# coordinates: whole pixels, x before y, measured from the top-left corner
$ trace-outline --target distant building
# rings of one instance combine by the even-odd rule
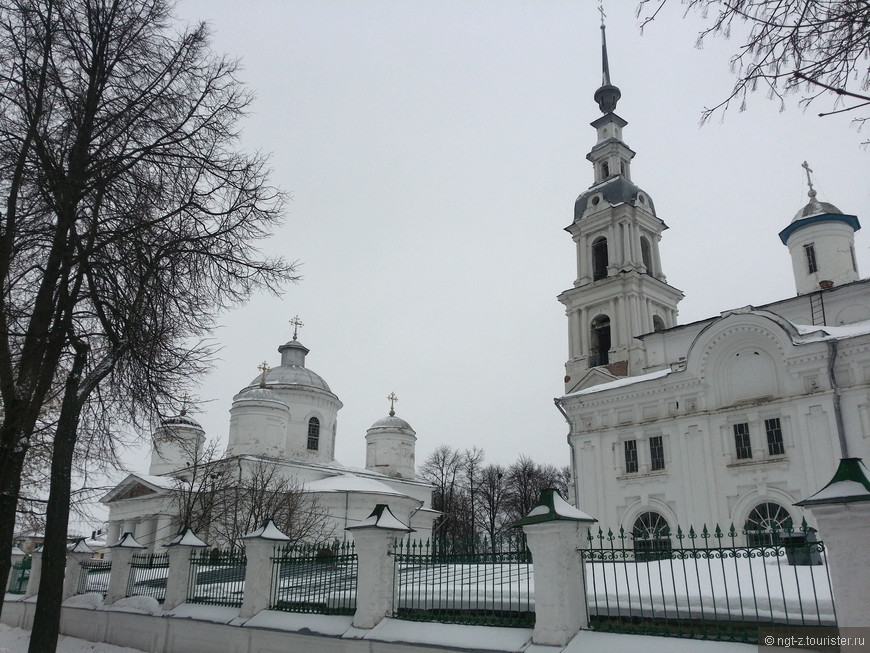
[[[823,487],[831,478],[841,457],[868,457],[870,443],[870,280],[860,280],[854,253],[854,234],[860,227],[858,218],[817,200],[808,165],[809,201],[778,235],[791,254],[797,295],[765,306],[737,308],[691,324],[677,325],[677,305],[683,293],[667,283],[657,245],[666,227],[650,195],[632,182],[631,161],[635,154],[622,139],[626,121],[614,113],[621,92],[610,81],[604,42],[604,82],[594,95],[602,114],[593,124],[598,140],[587,156],[594,169],[593,185],[576,199],[573,222],[566,228],[576,244],[577,276],[572,287],[559,296],[569,320],[569,358],[566,364],[565,395],[556,401],[572,426],[569,438],[578,505],[606,526],[642,534],[653,528],[675,530],[677,525],[736,527],[799,525],[804,517],[814,527],[812,515],[792,505]],[[705,245],[701,243],[693,255],[700,263]]]
[[[424,539],[431,533],[432,523],[439,513],[431,509],[432,485],[415,477],[415,431],[391,409],[389,415],[375,422],[366,434],[367,449],[365,469],[345,467],[334,459],[338,411],[343,405],[324,380],[304,364],[309,350],[297,341],[295,332],[292,340],[279,347],[281,365],[270,369],[264,364],[262,373],[235,396],[230,411],[229,437],[225,457],[212,468],[230,471],[242,483],[264,464],[272,465],[279,475],[293,479],[328,515],[322,529],[338,540],[347,537],[344,528],[365,519],[379,502],[387,504],[398,518],[411,525]],[[174,537],[182,526],[173,494],[191,474],[190,465],[202,452],[206,433],[192,417],[184,414],[166,420],[154,434],[149,474],[131,474],[100,500],[109,507],[108,542],[115,543],[124,532],[131,532],[140,543],[154,550]],[[208,543],[219,547],[227,543],[215,540]],[[224,478],[220,487],[229,487]]]

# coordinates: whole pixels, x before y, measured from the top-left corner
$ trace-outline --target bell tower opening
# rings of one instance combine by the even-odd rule
[[[611,347],[611,339],[610,318],[606,315],[598,315],[592,320],[590,331],[590,342],[589,367],[594,367],[609,364],[609,351]]]
[[[593,280],[599,280],[607,277],[608,257],[608,252],[607,239],[604,237],[599,237],[593,242],[592,247]]]

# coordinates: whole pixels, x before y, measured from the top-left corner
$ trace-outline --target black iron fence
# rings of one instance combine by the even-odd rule
[[[78,586],[76,590],[76,594],[99,593],[105,597],[108,589],[112,566],[111,560],[99,559],[90,559],[80,562],[81,572]]]
[[[26,557],[18,562],[14,562],[10,571],[9,582],[7,591],[11,594],[23,594],[26,592],[29,580],[32,561],[32,557]]]
[[[492,541],[484,539],[464,540],[401,541],[395,544],[396,588],[394,616],[401,619],[506,626],[530,626],[534,624],[533,578],[532,561],[523,534],[502,537]]]
[[[272,561],[272,578],[270,608],[276,610],[352,615],[356,608],[356,600],[358,561],[353,543],[335,543],[328,544],[290,544],[276,547]]]
[[[199,603],[239,607],[242,603],[245,583],[246,559],[244,550],[225,550],[214,549],[195,551],[191,554],[191,565],[188,585],[187,602]]]
[[[586,583],[590,627],[599,630],[749,642],[755,642],[759,626],[775,624],[811,626],[837,624],[823,542],[813,541],[812,532],[805,524],[799,529],[737,531],[733,526],[725,533],[719,527],[671,531],[667,529],[643,533],[605,532],[600,528],[587,534],[589,548],[580,551],[586,563]],[[755,545],[737,545],[744,537]]]
[[[125,596],[147,596],[152,597],[162,603],[165,596],[168,571],[168,553],[160,554],[134,554],[131,560],[129,577]]]

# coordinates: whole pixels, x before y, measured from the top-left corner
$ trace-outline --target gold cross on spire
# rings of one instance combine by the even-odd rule
[[[391,406],[390,409],[389,416],[395,416],[394,405],[397,400],[398,402],[398,398],[393,391],[391,392],[387,398],[390,402]]]
[[[811,176],[813,171],[805,160],[802,165],[806,172],[809,189],[808,195],[812,198],[815,197],[816,193],[814,189]]]
[[[293,337],[293,341],[297,340],[298,334],[298,329],[304,325],[298,315],[289,321],[290,325],[294,328]]]
[[[260,387],[266,387],[266,376],[270,368],[265,360],[257,367],[262,373],[260,383]]]

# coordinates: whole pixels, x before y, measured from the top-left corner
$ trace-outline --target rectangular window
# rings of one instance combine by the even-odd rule
[[[808,268],[808,273],[813,273],[817,272],[817,265],[815,253],[814,248],[814,244],[810,243],[811,244],[804,245],[807,260]]]
[[[638,462],[636,440],[628,440],[624,442],[625,468],[626,473],[636,473],[638,470]]]
[[[770,456],[781,455],[785,453],[783,437],[780,420],[779,418],[765,419],[765,428],[767,436],[768,451]]]
[[[654,436],[649,439],[651,466],[652,471],[665,469],[664,454],[662,436]]]
[[[740,423],[733,426],[735,438],[736,454],[737,459],[752,459],[752,451],[749,432],[748,423]]]

